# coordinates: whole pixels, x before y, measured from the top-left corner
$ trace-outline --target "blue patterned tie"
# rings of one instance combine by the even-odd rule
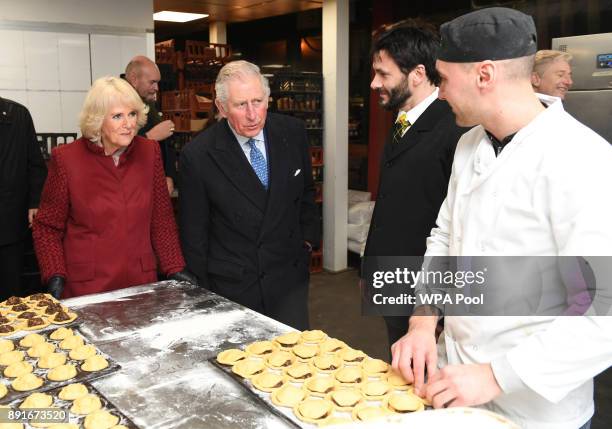
[[[260,150],[256,146],[256,141],[252,138],[247,141],[250,147],[250,162],[256,174],[260,180],[265,189],[269,188],[268,187],[268,173],[266,160]]]

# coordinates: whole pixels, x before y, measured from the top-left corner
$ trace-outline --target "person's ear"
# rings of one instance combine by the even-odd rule
[[[218,110],[218,112],[220,116],[225,118],[227,117],[227,113],[223,104],[217,97],[215,100],[215,104]]]
[[[421,84],[427,77],[426,72],[424,65],[420,64],[418,64],[410,73],[412,77],[412,82],[413,86],[417,86]]]
[[[499,71],[499,69],[493,61],[487,60],[480,63],[476,66],[477,83],[478,88],[483,89],[489,87],[494,84],[497,78]]]
[[[534,88],[539,88],[539,87],[541,83],[541,79],[538,73],[536,72],[532,72],[531,77],[531,83]]]

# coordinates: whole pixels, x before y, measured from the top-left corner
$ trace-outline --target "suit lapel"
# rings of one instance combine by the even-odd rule
[[[242,194],[263,212],[265,211],[268,194],[250,164],[225,119],[222,124],[218,127],[218,135],[216,140],[215,149],[211,154],[221,170],[226,176]]]
[[[268,116],[266,123],[265,132],[267,147],[267,155],[269,171],[269,180],[268,203],[264,219],[269,219],[270,210],[278,210],[282,205],[282,200],[287,191],[288,177],[288,167],[289,163],[288,154],[288,143],[286,135],[279,128],[277,121],[272,117]]]
[[[444,103],[437,98],[419,117],[415,123],[408,129],[402,138],[398,143],[393,143],[391,138],[385,148],[385,162],[391,161],[403,153],[414,148],[424,140],[428,132],[432,130],[440,116],[444,108]]]

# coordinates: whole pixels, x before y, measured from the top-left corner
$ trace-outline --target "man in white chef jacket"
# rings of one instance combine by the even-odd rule
[[[439,97],[448,101],[460,126],[475,127],[461,137],[456,150],[448,192],[428,241],[426,256],[612,256],[612,199],[608,190],[612,179],[612,147],[601,137],[566,113],[560,100],[546,107],[532,91],[530,76],[537,44],[535,26],[531,17],[512,9],[490,8],[464,15],[441,26],[441,46],[437,66],[442,78]],[[392,346],[393,364],[410,381],[414,381],[417,393],[428,398],[435,407],[480,405],[506,416],[527,429],[569,429],[588,428],[593,414],[593,377],[612,365],[612,317],[589,316],[567,317],[445,317],[445,327],[436,350],[435,329],[438,316],[427,315],[430,309],[423,305],[410,320],[407,334]],[[598,258],[591,265],[596,277],[609,268]]]

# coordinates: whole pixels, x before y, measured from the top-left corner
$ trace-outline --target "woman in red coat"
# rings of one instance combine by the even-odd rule
[[[185,264],[180,248],[177,231],[163,170],[159,147],[156,142],[137,136],[137,131],[146,121],[146,109],[141,99],[129,83],[120,78],[104,77],[95,81],[86,98],[80,117],[80,126],[83,137],[72,143],[60,146],[53,151],[37,217],[33,225],[34,244],[43,279],[54,296],[64,298],[107,291],[157,281],[157,265],[167,276],[180,280],[192,280],[188,273],[183,271]]]

